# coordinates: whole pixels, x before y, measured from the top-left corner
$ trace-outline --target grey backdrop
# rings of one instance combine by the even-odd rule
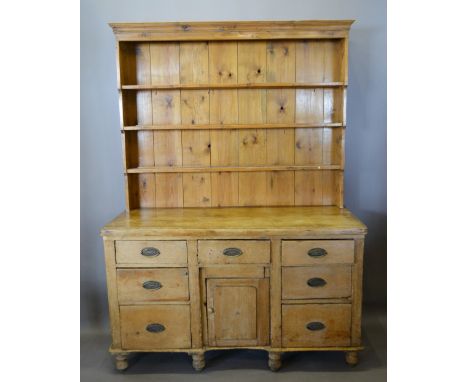
[[[345,205],[368,225],[369,231],[365,252],[364,298],[366,304],[386,304],[386,0],[196,0],[81,0],[81,321],[83,329],[101,329],[107,327],[107,300],[102,245],[98,229],[124,209],[124,196],[115,59],[114,38],[108,22],[246,20],[353,19],[357,19],[350,32],[348,108],[346,142]]]

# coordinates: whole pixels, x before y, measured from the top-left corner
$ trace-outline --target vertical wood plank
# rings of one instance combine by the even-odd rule
[[[179,59],[179,42],[159,42],[157,43],[150,43],[151,76],[151,82],[153,85],[160,84],[179,84],[179,68],[180,64]]]
[[[267,82],[295,82],[296,73],[296,43],[292,41],[272,41],[267,44],[267,59],[266,76]],[[294,163],[294,154],[295,134],[294,129],[269,129],[267,133],[267,145],[266,164],[275,165],[285,165]],[[267,93],[267,123],[295,123],[295,89],[269,89]],[[266,204],[271,205],[294,205],[294,172],[269,172],[266,178]]]
[[[364,244],[364,239],[358,238],[360,239],[355,239],[355,259],[352,272],[352,303],[351,346],[357,346],[361,345],[361,326],[362,304],[362,282],[363,266]]]
[[[183,173],[183,179],[184,207],[211,207],[211,177],[210,173]]]
[[[183,192],[182,173],[157,173],[156,176],[156,207],[159,208],[179,207],[183,207]]]
[[[343,122],[343,90],[334,88],[335,89],[323,89],[323,122],[328,123]]]
[[[271,171],[266,174],[266,191],[265,204],[271,206],[287,206],[294,205],[294,171]]]
[[[237,42],[209,42],[209,83],[237,83]],[[234,166],[239,164],[238,139],[238,131],[234,130],[223,131],[210,131],[211,143],[211,166],[221,165]],[[210,124],[238,123],[238,98],[236,90],[210,90]],[[231,172],[229,173],[211,173],[212,191],[212,206],[233,206],[238,205],[238,190],[239,180],[238,173]]]
[[[237,83],[237,42],[215,41],[209,41],[209,77],[210,83]]]
[[[343,134],[344,130],[341,128],[323,128],[323,154],[322,163],[325,165],[342,165],[343,153]]]
[[[203,345],[208,345],[208,336],[207,313],[206,309],[207,307],[207,299],[206,276],[206,268],[199,268],[200,279],[199,284],[201,300],[201,304],[202,310],[201,308],[202,324],[202,339]],[[197,247],[198,249],[198,242]]]
[[[239,83],[263,83],[266,79],[266,41],[240,41],[238,44],[238,73]]]
[[[321,205],[323,192],[322,185],[322,170],[313,170],[311,171],[307,170],[305,171],[295,171],[295,205],[299,206],[312,205]]]
[[[109,314],[112,338],[112,347],[117,349],[121,348],[120,327],[120,319],[118,302],[116,274],[115,253],[115,246],[114,241],[107,238],[103,238],[104,246],[104,252],[106,268],[106,273],[107,287],[109,310]]]
[[[270,298],[271,320],[271,346],[276,348],[281,347],[281,240],[277,239],[271,239],[271,261],[270,284],[271,291]]]
[[[324,80],[325,54],[323,41],[317,40],[304,40],[296,43],[296,81],[300,83],[315,82],[323,82]]]
[[[189,83],[208,83],[208,43],[204,42],[186,43],[185,42],[180,44],[180,79],[182,84]],[[209,124],[209,90],[181,91],[181,124]],[[209,165],[209,147],[206,143],[209,145],[209,132],[205,131],[182,131],[182,138],[184,146],[183,153],[183,160],[184,164],[197,165]],[[188,145],[192,145],[192,150],[188,149]]]
[[[265,204],[266,195],[267,193],[266,186],[266,182],[267,176],[266,172],[239,172],[239,206],[260,206]]]
[[[144,173],[140,174],[136,174],[138,178],[138,192],[139,208],[154,208],[156,201],[156,187],[155,180],[156,182],[155,174],[151,173]]]
[[[200,278],[197,257],[197,240],[188,240],[187,243],[188,256],[189,276],[190,301],[191,321],[191,326],[192,348],[202,348],[202,322],[201,309],[200,282]]]
[[[180,42],[180,84],[199,84],[208,83],[208,42]]]
[[[324,40],[322,44],[323,44],[324,56],[324,67],[323,82],[334,82],[343,81],[342,76],[343,52],[343,40],[335,39],[329,40]]]
[[[238,206],[239,202],[239,174],[235,172],[217,172],[215,173],[211,173],[212,195],[212,207],[221,207]]]
[[[322,164],[322,142],[323,128],[297,128],[295,134],[295,164]],[[323,89],[298,89],[296,92],[296,123],[323,123]]]

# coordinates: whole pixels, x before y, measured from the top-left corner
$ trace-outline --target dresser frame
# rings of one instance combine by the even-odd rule
[[[211,350],[244,348],[268,351],[268,365],[273,372],[281,368],[281,353],[293,351],[343,351],[348,365],[358,364],[358,351],[362,350],[361,323],[363,256],[366,227],[344,207],[344,146],[348,76],[348,38],[352,20],[166,23],[110,23],[116,38],[117,64],[126,201],[126,211],[101,229],[104,245],[112,341],[110,350],[120,371],[128,368],[128,354],[138,352],[185,352],[191,355],[195,371],[205,368],[204,352]],[[303,263],[288,264],[302,273],[323,271],[336,281],[331,287],[322,277],[309,278],[311,290],[326,284],[333,291],[311,298],[308,289],[300,291],[305,297],[284,299],[283,244],[289,241],[331,245],[334,260],[323,265]],[[171,299],[140,301],[134,287],[146,270],[162,272],[169,269],[186,269],[188,298],[180,283],[174,287]],[[148,242],[163,243],[167,241],[185,243],[187,262],[129,262],[118,256],[133,256]],[[307,330],[320,332],[335,328],[332,338],[305,340],[293,325],[285,326],[282,319],[291,309],[293,318],[314,315],[314,307],[325,316],[326,325],[319,321],[309,322]],[[152,323],[145,327],[148,332],[158,333],[170,330],[178,335],[174,343],[188,345],[170,347],[171,338],[166,336],[159,346],[140,333],[145,330],[140,321],[158,314],[170,317],[171,306],[178,314],[173,326]],[[192,64],[199,71],[194,74],[182,66],[182,43],[196,57],[207,57],[207,62]],[[243,242],[246,247],[226,263],[216,259],[216,251],[233,250],[221,243]],[[288,56],[290,46],[294,52],[293,69],[288,62],[272,64],[264,54]],[[235,305],[223,304],[223,297],[236,298],[235,288],[246,296]],[[352,253],[332,247],[344,241],[352,242]],[[245,97],[237,111],[224,110],[230,102],[241,103],[240,93]],[[208,255],[200,253],[200,242],[213,246]],[[246,249],[259,241],[269,244],[267,249]],[[161,283],[149,279],[149,288],[160,289]],[[196,51],[206,43],[210,48],[200,56]],[[238,330],[232,327],[236,314],[241,318]],[[209,99],[209,107],[200,106],[204,93]],[[223,326],[223,317],[218,311],[223,312],[230,325]],[[235,97],[227,99],[215,98],[229,93]],[[278,147],[268,146],[269,135]],[[295,53],[300,44],[304,44],[303,53]],[[166,251],[169,257],[179,251],[174,249]],[[130,247],[121,244],[136,244],[137,252]],[[288,154],[281,160],[283,147]],[[230,47],[224,55],[223,44]]]

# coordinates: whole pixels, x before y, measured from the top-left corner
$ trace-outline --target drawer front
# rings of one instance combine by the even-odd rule
[[[288,299],[328,298],[341,298],[351,296],[351,265],[319,265],[312,267],[282,267],[282,299]]]
[[[268,264],[270,261],[270,242],[267,240],[202,240],[198,242],[198,257],[199,263],[206,264],[241,264],[245,263],[252,264]]]
[[[306,304],[304,305],[282,305],[282,347],[317,347],[350,346],[351,304]]]
[[[116,241],[116,262],[119,264],[152,264],[156,265],[161,264],[187,264],[187,246],[185,241]]]
[[[188,348],[191,346],[190,327],[190,311],[189,305],[148,305],[144,306],[120,306],[121,322],[121,334],[122,348],[130,350],[143,350],[177,348]]]
[[[282,265],[306,265],[332,263],[353,263],[354,259],[354,240],[300,240],[298,241],[289,240],[285,241],[282,241]]]
[[[188,276],[188,272],[187,268],[164,268],[162,269],[117,269],[117,276],[118,298],[120,304],[134,304],[146,302],[161,301],[186,301],[189,299]]]

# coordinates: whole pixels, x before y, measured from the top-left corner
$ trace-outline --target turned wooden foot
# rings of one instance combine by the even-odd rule
[[[281,353],[279,352],[269,352],[268,354],[269,358],[268,363],[269,368],[273,371],[276,371],[280,369],[281,365]]]
[[[115,354],[115,365],[117,369],[118,370],[122,371],[128,368],[128,353],[119,353]]]
[[[193,368],[197,371],[200,371],[204,369],[205,365],[205,358],[204,353],[196,353],[192,354],[192,364]]]
[[[345,359],[347,364],[351,366],[355,366],[357,365],[359,361],[358,352],[356,351],[347,351],[349,352],[345,352]]]

